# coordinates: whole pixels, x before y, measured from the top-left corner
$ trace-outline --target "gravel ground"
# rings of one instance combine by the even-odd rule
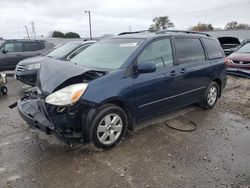
[[[230,77],[230,79],[228,79],[228,83],[226,88],[223,94],[223,100],[220,100],[216,108],[223,112],[225,111],[240,115],[240,116],[245,117],[249,119],[250,117],[250,79],[244,78],[234,77]]]
[[[52,135],[46,135],[38,131],[30,130],[27,125],[19,116],[16,110],[9,110],[8,105],[16,101],[21,96],[26,87],[13,79],[8,80],[9,95],[0,98],[0,188],[11,187],[25,188],[36,187],[89,187],[93,188],[128,187],[134,188],[149,187],[188,187],[208,187],[228,187],[243,188],[250,187],[250,107],[250,80],[241,78],[230,77],[226,88],[221,98],[214,109],[205,111],[194,105],[156,118],[140,124],[138,130],[127,134],[125,140],[114,149],[107,151],[97,151],[90,145],[76,145],[72,147],[60,142]],[[192,121],[198,126],[194,132],[182,132],[171,129],[165,125],[165,120],[185,123]]]

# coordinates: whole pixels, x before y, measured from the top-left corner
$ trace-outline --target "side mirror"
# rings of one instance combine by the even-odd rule
[[[143,62],[138,64],[137,67],[137,71],[139,74],[142,73],[149,73],[154,72],[156,71],[156,67],[154,63],[151,61],[149,62]]]
[[[7,54],[5,53],[9,52],[3,49],[2,52],[3,54]]]

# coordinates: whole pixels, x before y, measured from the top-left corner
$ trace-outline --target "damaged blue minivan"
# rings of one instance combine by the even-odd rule
[[[50,60],[42,64],[38,74],[36,86],[25,93],[24,97],[17,102],[18,110],[21,116],[31,127],[40,129],[47,133],[54,133],[68,143],[75,139],[82,143],[91,142],[98,148],[107,149],[111,148],[121,141],[127,129],[133,130],[138,123],[147,119],[191,104],[198,103],[205,109],[212,109],[226,84],[226,67],[224,61],[224,54],[218,42],[207,34],[184,31],[166,31],[152,33],[129,33],[97,42],[73,58],[70,63],[64,62],[57,63],[60,60]]]

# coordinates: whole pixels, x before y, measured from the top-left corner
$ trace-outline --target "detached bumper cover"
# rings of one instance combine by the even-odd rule
[[[53,133],[60,140],[72,146],[71,142],[73,138],[73,140],[79,140],[82,144],[82,138],[83,138],[81,130],[80,129],[77,133],[73,131],[71,126],[76,126],[75,122],[77,121],[78,123],[78,119],[75,119],[75,115],[65,114],[63,114],[55,116],[50,116],[48,113],[46,108],[44,99],[31,99],[25,100],[19,100],[17,103],[17,108],[20,115],[27,123],[31,128],[36,128],[46,133],[46,134],[50,134]]]
[[[250,68],[249,70],[247,69],[233,68],[228,68],[227,71],[227,73],[233,75],[240,76],[248,78],[250,78]]]
[[[23,100],[22,102],[20,99],[17,103],[17,108],[20,115],[31,127],[35,127],[47,133],[49,132],[47,131],[53,131],[55,128],[52,122],[49,120],[45,106],[44,100],[38,99],[34,99],[32,100]]]

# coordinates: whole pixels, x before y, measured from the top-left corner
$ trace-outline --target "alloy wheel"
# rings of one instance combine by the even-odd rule
[[[213,106],[216,101],[218,93],[217,88],[214,86],[212,86],[209,90],[207,98],[207,101],[210,106]]]
[[[121,118],[119,115],[115,114],[109,114],[105,116],[100,122],[97,129],[97,135],[98,139],[102,144],[107,145],[113,144],[119,137],[121,135],[123,127],[123,123]]]

